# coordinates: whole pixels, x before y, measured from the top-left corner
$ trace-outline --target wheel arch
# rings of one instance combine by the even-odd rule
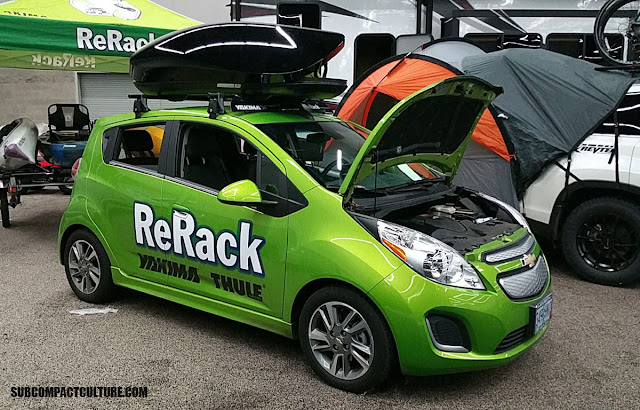
[[[64,251],[66,247],[66,244],[70,236],[75,232],[82,229],[86,230],[96,236],[95,232],[87,226],[82,224],[77,223],[71,225],[66,228],[62,235],[60,240],[59,251],[59,260],[61,264],[64,264]]]
[[[361,289],[347,282],[333,278],[320,278],[307,283],[297,293],[291,308],[291,327],[294,340],[298,338],[298,330],[300,314],[305,303],[313,293],[322,288],[332,286],[340,286],[355,291],[370,301],[375,308],[385,320],[390,331],[395,345],[395,338],[387,319],[383,312],[372,298],[365,292]]]
[[[602,197],[609,197],[625,199],[640,204],[640,187],[624,183],[618,183],[611,181],[601,181],[588,180],[574,182],[567,187],[558,195],[551,214],[550,225],[552,229],[552,238],[555,244],[558,240],[561,229],[569,214],[579,205],[587,200]]]

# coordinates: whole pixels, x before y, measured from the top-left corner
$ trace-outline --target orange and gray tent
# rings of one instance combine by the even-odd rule
[[[336,111],[338,117],[352,121],[372,130],[391,107],[406,97],[423,88],[448,78],[463,74],[461,70],[453,65],[429,56],[430,52],[439,55],[441,41],[425,44],[422,50],[406,55],[399,55],[388,59],[375,66],[357,80],[342,100]],[[491,107],[482,116],[474,132],[456,177],[456,183],[498,197],[511,204],[517,204],[517,199],[511,175],[510,162],[514,156],[508,138],[504,137],[505,132],[499,125],[495,111]],[[485,52],[464,41],[456,42],[457,46],[449,41],[446,46],[447,54],[455,62],[457,55],[467,55]]]
[[[443,79],[464,73],[503,87],[504,93],[496,98],[479,122],[456,175],[455,183],[493,196],[516,206],[531,183],[535,181],[547,166],[572,152],[609,116],[616,110],[635,79],[629,73],[597,70],[598,66],[589,62],[541,49],[511,49],[487,53],[460,39],[442,39],[428,44],[419,51],[391,58],[374,67],[354,84],[338,107],[337,116],[372,128],[394,104],[416,91]]]

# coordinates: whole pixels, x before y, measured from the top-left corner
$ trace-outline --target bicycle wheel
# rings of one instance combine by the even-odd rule
[[[594,28],[594,37],[596,45],[604,61],[610,65],[623,66],[631,66],[640,64],[640,1],[636,0],[608,0],[600,10],[596,18]],[[622,45],[613,45],[607,37],[606,33],[617,33],[623,35],[624,40]],[[624,18],[614,17],[615,13],[620,10],[637,11],[636,18]],[[624,43],[628,44],[627,56],[625,56],[624,49]]]

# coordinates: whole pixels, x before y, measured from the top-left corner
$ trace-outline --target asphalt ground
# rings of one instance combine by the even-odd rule
[[[70,198],[51,188],[40,193],[23,196],[23,204],[11,211],[13,228],[0,230],[0,409],[29,408],[57,408],[272,409],[379,409],[395,408],[464,409],[640,409],[640,286],[625,288],[606,287],[584,282],[573,276],[559,255],[547,248],[553,278],[554,308],[552,323],[545,337],[527,353],[510,364],[496,369],[455,375],[424,377],[399,377],[386,387],[364,395],[346,393],[329,387],[316,377],[304,360],[297,342],[257,329],[153,297],[129,291],[111,305],[118,313],[84,316],[71,315],[68,311],[92,306],[77,299],[70,289],[57,256],[57,225]],[[11,398],[11,386],[148,386],[147,398]]]

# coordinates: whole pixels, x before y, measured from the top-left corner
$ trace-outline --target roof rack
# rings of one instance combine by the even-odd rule
[[[309,111],[320,111],[319,107],[321,104],[319,100],[309,100],[310,105],[305,101],[299,101],[298,99],[284,98],[277,96],[273,96],[267,99],[259,98],[252,99],[246,96],[231,95],[227,95],[223,93],[207,93],[206,96],[200,94],[196,95],[184,96],[179,100],[208,101],[207,110],[210,119],[215,119],[218,115],[222,115],[226,113],[225,106],[225,101],[229,101],[229,106],[231,111],[240,112],[260,112],[273,111],[294,110],[299,111],[302,115],[309,116]],[[130,94],[128,97],[135,100],[133,106],[133,111],[136,118],[140,118],[145,112],[149,112],[148,99],[167,99],[159,96],[148,96],[141,94]]]
[[[210,119],[215,119],[218,114],[225,114],[224,102],[224,98],[223,94],[219,93],[208,93],[209,102],[207,110]]]
[[[150,110],[147,103],[147,96],[140,94],[129,94],[127,98],[135,99],[133,106],[133,110],[136,119],[140,118],[144,112],[149,112]]]

